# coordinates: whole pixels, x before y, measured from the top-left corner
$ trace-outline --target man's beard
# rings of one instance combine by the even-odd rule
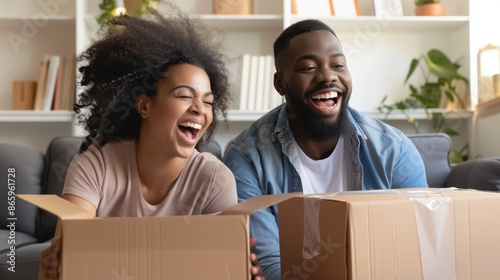
[[[293,101],[292,104],[295,109],[298,116],[297,116],[303,124],[306,129],[308,133],[310,138],[319,141],[323,141],[335,139],[340,137],[341,131],[341,127],[342,119],[345,117],[348,105],[348,98],[347,89],[330,84],[321,86],[320,89],[329,87],[331,88],[336,87],[342,90],[342,95],[341,104],[336,104],[341,106],[339,111],[337,120],[333,122],[327,122],[315,115],[309,107],[304,104],[300,102]],[[319,89],[315,89],[310,92],[315,92]],[[309,93],[305,95],[309,98]]]

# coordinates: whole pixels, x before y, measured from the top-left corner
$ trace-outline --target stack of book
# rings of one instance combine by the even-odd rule
[[[274,87],[273,79],[275,71],[274,60],[272,55],[257,56],[257,55],[244,54],[240,62],[239,81],[240,88],[238,109],[242,111],[267,111],[283,103],[282,96],[278,94]]]
[[[68,59],[58,55],[45,54],[40,66],[39,76],[35,99],[34,110],[41,110],[45,111],[56,110],[73,110],[73,104],[75,103],[76,95],[76,58]]]

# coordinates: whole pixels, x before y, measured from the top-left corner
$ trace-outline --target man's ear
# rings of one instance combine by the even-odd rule
[[[150,97],[147,96],[143,94],[140,94],[136,102],[136,109],[143,119],[148,118],[148,111],[150,104]]]
[[[283,96],[286,94],[286,90],[284,86],[284,82],[280,72],[275,72],[274,77],[274,86],[277,92],[282,96]]]

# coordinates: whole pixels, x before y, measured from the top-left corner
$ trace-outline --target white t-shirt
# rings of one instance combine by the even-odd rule
[[[314,160],[308,157],[301,149],[298,144],[294,141],[297,149],[301,165],[301,170],[299,174],[302,182],[303,192],[305,194],[326,193],[347,191],[347,183],[350,182],[350,169],[348,164],[344,155],[344,137],[340,136],[339,140],[334,150],[330,156],[324,159],[318,160]]]

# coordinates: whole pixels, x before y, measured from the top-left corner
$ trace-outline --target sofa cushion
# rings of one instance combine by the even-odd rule
[[[488,158],[481,158],[459,163],[452,169],[446,182],[446,187],[468,188],[481,190],[496,191],[500,191],[500,157],[490,157]]]
[[[7,211],[9,204],[8,196],[9,198],[8,179],[13,179],[15,184],[15,194],[40,194],[44,169],[44,159],[41,152],[32,148],[24,146],[20,146],[12,144],[0,143],[0,181],[2,185],[0,189],[0,223],[0,229],[7,229],[7,224],[12,221],[7,218],[15,218],[16,232],[31,235],[35,237],[36,231],[35,227],[37,214],[37,207],[20,199],[10,200],[15,202],[14,217]],[[16,172],[8,173],[9,168],[14,168]],[[15,174],[14,178],[8,174]]]
[[[61,197],[64,185],[68,167],[76,154],[77,154],[80,146],[84,138],[82,137],[66,136],[68,137],[58,137],[53,139],[48,146],[45,157],[46,168],[43,186],[44,186],[43,193],[46,194],[55,194]],[[49,212],[40,209],[37,229],[38,229],[37,234],[38,242],[44,242],[53,237],[57,221],[57,217]]]
[[[38,279],[38,274],[40,258],[41,254],[44,250],[50,246],[51,242],[46,242],[44,243],[38,243],[25,246],[20,248],[16,248],[16,256],[15,271],[14,273],[8,270],[11,264],[7,263],[9,259],[6,254],[0,254],[0,279],[19,280]]]
[[[440,188],[444,186],[447,177],[451,169],[448,156],[451,149],[451,139],[447,134],[441,133],[432,133],[428,134],[420,134],[408,135],[408,138],[413,142],[421,156],[425,166],[427,181],[429,187]]]
[[[4,255],[8,253],[10,247],[13,246],[16,248],[16,254],[18,249],[18,248],[34,243],[37,241],[35,237],[31,235],[21,232],[15,231],[15,236],[14,234],[15,239],[11,239],[11,240],[15,240],[15,243],[9,244],[9,238],[11,231],[8,229],[0,229],[0,255]]]

